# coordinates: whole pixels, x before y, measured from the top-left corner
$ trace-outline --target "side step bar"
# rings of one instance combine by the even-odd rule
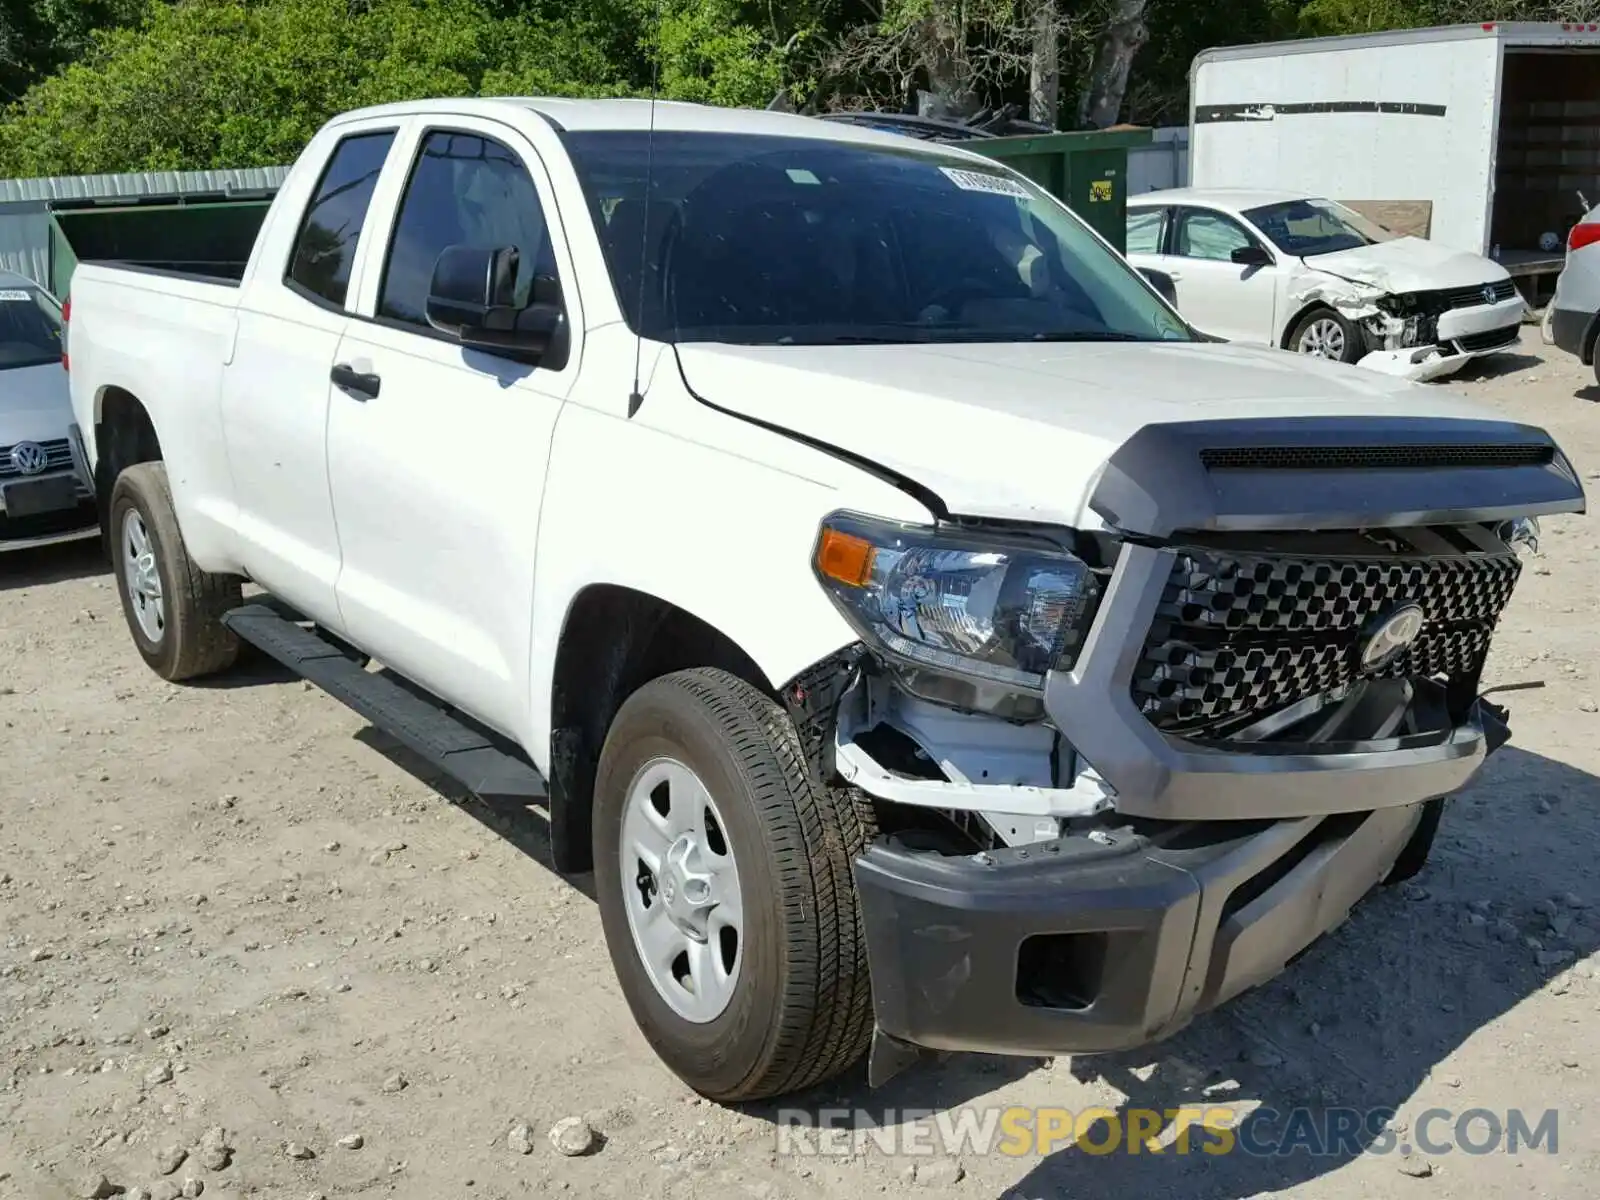
[[[221,620],[238,636],[337,699],[483,799],[525,803],[547,800],[547,784],[538,771],[521,757],[498,747],[490,738],[445,708],[380,675],[366,670],[350,656],[352,652],[295,622],[263,603],[251,603],[227,612]]]

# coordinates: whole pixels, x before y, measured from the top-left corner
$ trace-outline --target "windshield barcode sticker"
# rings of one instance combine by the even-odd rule
[[[945,166],[939,168],[956,186],[964,190],[1009,196],[1029,200],[1030,195],[1026,188],[1018,182],[1006,177],[975,170],[967,170]]]
[[[0,289],[0,302],[31,302],[32,297],[29,291],[13,289]]]

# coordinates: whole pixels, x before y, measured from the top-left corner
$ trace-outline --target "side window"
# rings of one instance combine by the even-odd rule
[[[1163,240],[1167,224],[1168,209],[1160,208],[1128,209],[1126,229],[1126,253],[1136,253],[1153,255],[1162,253]]]
[[[359,240],[375,186],[394,139],[392,130],[349,136],[336,146],[304,217],[291,256],[286,280],[339,308],[344,306]]]
[[[519,252],[517,304],[527,303],[535,276],[555,277],[557,273],[548,228],[533,181],[520,159],[508,148],[491,139],[473,134],[434,130],[422,143],[399,209],[378,302],[377,316],[427,329],[425,306],[436,260],[452,244],[489,248],[515,247]]]
[[[1180,221],[1176,251],[1179,256],[1196,259],[1229,262],[1235,249],[1255,244],[1250,235],[1236,222],[1221,214],[1204,210],[1185,210]]]

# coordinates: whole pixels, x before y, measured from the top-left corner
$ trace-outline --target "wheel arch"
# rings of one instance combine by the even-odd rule
[[[94,427],[95,463],[93,484],[103,532],[109,554],[109,506],[112,487],[123,469],[141,462],[164,461],[164,452],[148,407],[131,391],[115,385],[99,388],[94,401]]]
[[[650,680],[676,671],[699,667],[721,668],[771,696],[775,686],[750,653],[717,627],[667,599],[626,586],[607,583],[587,585],[572,597],[563,622],[552,674],[549,769],[551,841],[556,868],[564,873],[584,872],[592,868],[591,836],[594,787],[600,752],[612,721],[626,698]]]
[[[1337,310],[1323,300],[1314,300],[1306,303],[1296,310],[1281,332],[1279,342],[1279,348],[1289,350],[1293,333],[1305,318],[1314,312],[1324,310],[1337,315]]]

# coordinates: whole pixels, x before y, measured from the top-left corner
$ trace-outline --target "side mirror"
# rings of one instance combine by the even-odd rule
[[[564,363],[567,331],[564,303],[559,281],[548,276],[534,279],[528,304],[517,306],[516,285],[521,253],[514,247],[484,248],[452,244],[443,250],[436,261],[425,308],[429,325],[467,347],[501,355],[538,360],[542,365],[558,369]]]
[[[1139,268],[1141,273],[1151,285],[1172,307],[1177,308],[1177,293],[1175,283],[1170,274],[1153,268]]]
[[[1274,265],[1274,260],[1270,252],[1258,245],[1252,244],[1235,248],[1230,255],[1232,262],[1239,265],[1255,268]]]

